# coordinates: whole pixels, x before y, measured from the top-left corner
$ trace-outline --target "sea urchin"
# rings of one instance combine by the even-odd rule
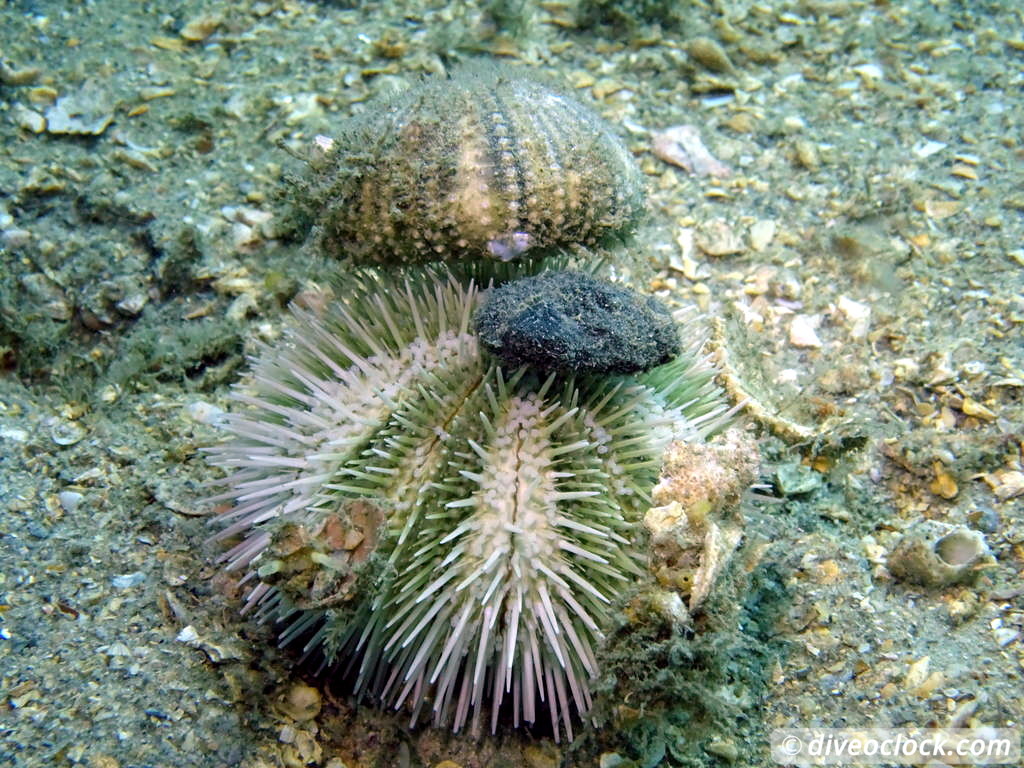
[[[281,644],[302,640],[307,652],[321,652],[329,666],[352,679],[355,692],[395,708],[408,707],[415,722],[427,707],[435,724],[478,730],[483,716],[493,730],[504,710],[516,725],[549,716],[556,737],[591,706],[590,683],[597,672],[595,651],[613,618],[613,604],[642,570],[645,554],[637,539],[664,445],[674,439],[702,440],[722,424],[725,408],[712,379],[714,371],[689,340],[678,358],[641,376],[586,379],[540,377],[529,370],[503,371],[480,347],[470,325],[482,293],[442,271],[425,271],[401,278],[368,272],[347,282],[341,297],[319,313],[296,308],[293,326],[281,344],[263,348],[249,380],[235,395],[243,407],[226,420],[227,441],[210,450],[211,461],[229,471],[222,484],[219,538],[234,542],[222,559],[249,584],[245,608],[279,624]]]
[[[630,233],[643,213],[643,177],[631,153],[612,128],[591,109],[557,88],[534,81],[513,67],[477,63],[454,68],[450,76],[427,77],[400,95],[368,101],[362,114],[339,123],[332,137],[319,137],[312,149],[308,173],[290,191],[295,216],[313,227],[313,248],[328,258],[343,258],[362,263],[400,263],[487,258],[507,261],[571,245],[591,246]]]

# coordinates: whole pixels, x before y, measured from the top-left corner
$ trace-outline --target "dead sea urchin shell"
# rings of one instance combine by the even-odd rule
[[[308,180],[295,188],[297,211],[313,225],[315,247],[327,256],[364,262],[413,261],[488,257],[508,261],[521,255],[571,244],[591,246],[635,225],[643,206],[641,174],[628,150],[599,116],[567,95],[492,65],[459,69],[451,78],[429,78],[405,93],[343,124],[337,136],[318,139]]]
[[[470,327],[481,293],[435,269],[410,280],[371,274],[346,278],[345,294],[319,314],[297,309],[294,326],[282,344],[264,348],[246,387],[236,394],[243,407],[226,421],[227,441],[211,450],[211,462],[229,470],[219,500],[232,506],[217,519],[232,546],[223,558],[229,570],[247,574],[246,608],[279,625],[281,644],[302,641],[307,652],[322,652],[331,668],[352,681],[356,694],[411,712],[414,723],[427,711],[434,724],[479,731],[482,719],[494,729],[503,713],[514,725],[549,719],[556,738],[590,708],[598,645],[615,618],[614,602],[641,574],[645,555],[637,536],[658,472],[662,450],[672,440],[701,441],[728,419],[711,367],[690,339],[674,361],[636,377],[543,378],[527,370],[503,371],[481,349]]]

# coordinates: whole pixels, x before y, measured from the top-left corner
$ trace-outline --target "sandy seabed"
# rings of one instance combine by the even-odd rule
[[[653,24],[659,3],[635,3],[653,16],[634,23],[601,3],[332,3],[259,1],[158,4],[116,1],[90,3],[0,2],[0,695],[0,755],[19,766],[439,766],[557,766],[636,765],[769,765],[768,735],[774,727],[1018,727],[1024,714],[1024,524],[1021,519],[1024,355],[1023,13],[1013,2],[693,2]],[[686,703],[619,711],[622,720],[570,747],[539,733],[504,730],[480,741],[406,726],[405,718],[351,706],[342,693],[312,689],[291,654],[274,649],[271,630],[239,617],[237,586],[214,567],[202,485],[215,477],[199,450],[218,436],[211,424],[258,341],[278,339],[290,299],[323,283],[333,269],[279,234],[281,173],[295,162],[279,143],[298,151],[382,93],[476,56],[545,75],[594,105],[626,140],[647,178],[650,215],[623,258],[623,273],[672,304],[695,304],[714,320],[764,458],[762,499],[751,502],[746,540],[752,579],[778,597],[771,607],[743,605],[744,613],[772,626],[770,651],[728,660],[721,712],[694,734]],[[924,521],[978,531],[993,555],[968,584],[926,586],[893,575],[891,552]],[[679,167],[658,146],[657,133],[692,125],[698,137]]]

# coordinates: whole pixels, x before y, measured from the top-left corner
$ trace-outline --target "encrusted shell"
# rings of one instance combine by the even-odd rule
[[[626,146],[594,111],[557,90],[490,65],[460,69],[450,78],[429,78],[406,93],[349,121],[337,137],[318,137],[308,180],[297,188],[297,208],[312,223],[315,247],[326,256],[363,262],[418,261],[487,257],[510,260],[530,252],[571,245],[593,246],[615,234],[629,231],[642,213],[642,176]]]

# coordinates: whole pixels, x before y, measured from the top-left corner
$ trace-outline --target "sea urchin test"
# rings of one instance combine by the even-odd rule
[[[592,246],[631,229],[643,211],[642,176],[627,148],[598,115],[566,94],[491,64],[458,69],[450,78],[431,76],[401,95],[369,104],[366,112],[341,125],[336,136],[318,138],[313,147],[309,175],[292,190],[297,214],[311,225],[314,248],[326,256],[364,262],[416,262],[470,258],[493,258],[505,261],[571,244]]]
[[[680,356],[636,376],[577,378],[501,369],[478,341],[471,324],[482,298],[477,288],[433,267],[406,278],[368,273],[346,276],[337,300],[318,313],[298,308],[284,343],[263,347],[252,374],[235,394],[241,407],[226,420],[227,440],[210,450],[212,462],[226,469],[218,538],[230,543],[222,560],[247,583],[246,608],[280,628],[280,642],[322,654],[331,672],[350,681],[356,694],[456,730],[548,721],[557,739],[592,705],[591,685],[598,673],[596,651],[616,617],[616,602],[644,571],[646,553],[637,536],[666,444],[673,440],[701,441],[724,425],[726,407],[693,333],[683,328]]]

